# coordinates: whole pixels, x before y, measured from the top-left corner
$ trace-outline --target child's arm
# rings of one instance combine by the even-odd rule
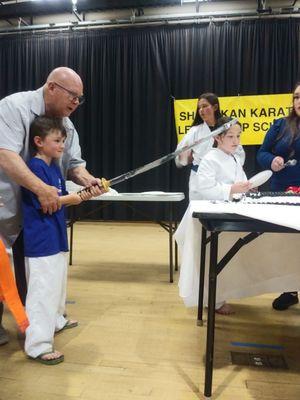
[[[230,195],[231,196],[236,193],[245,193],[249,191],[251,187],[251,183],[248,181],[244,181],[246,182],[237,182],[235,183],[231,186]]]
[[[245,181],[232,184],[232,183],[225,183],[225,174],[223,177],[220,167],[225,168],[219,161],[215,159],[210,157],[210,152],[208,155],[203,158],[199,166],[196,179],[197,184],[197,188],[195,190],[199,199],[208,200],[230,200],[233,193],[243,193],[247,192],[250,188],[251,184],[246,180],[246,176],[244,173]],[[242,175],[239,179],[243,179]],[[228,182],[228,176],[226,181]]]
[[[64,205],[64,206],[77,205],[81,203],[83,201],[77,193],[72,193],[67,195],[61,196],[59,197],[59,201],[61,206]]]
[[[88,200],[94,196],[88,191],[83,190],[79,193],[81,194],[75,193],[73,193],[62,196],[60,196],[59,201],[60,201],[60,205],[70,206],[73,205],[77,205],[84,201]]]

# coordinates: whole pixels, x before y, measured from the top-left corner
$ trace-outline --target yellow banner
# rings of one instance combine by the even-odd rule
[[[241,138],[242,145],[258,145],[262,143],[265,135],[275,119],[287,116],[292,108],[292,94],[277,94],[275,95],[236,96],[234,97],[219,97],[221,111],[225,117],[237,118],[242,125],[243,131]],[[177,129],[178,143],[191,126],[195,117],[195,112],[197,104],[197,99],[188,99],[184,100],[174,100],[176,131]]]

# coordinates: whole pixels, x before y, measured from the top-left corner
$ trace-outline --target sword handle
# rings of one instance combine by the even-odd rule
[[[92,186],[97,186],[101,189],[105,191],[103,192],[108,192],[109,190],[110,185],[110,181],[105,179],[106,178],[100,178],[101,184],[100,186],[98,183],[97,183]],[[83,188],[76,193],[80,195],[83,191],[89,191],[90,188]]]

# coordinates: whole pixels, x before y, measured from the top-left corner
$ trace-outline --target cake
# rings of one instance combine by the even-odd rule
[[[248,192],[250,193],[234,195],[233,202],[238,202],[244,204],[268,204],[291,205],[300,205],[300,193],[280,192]]]

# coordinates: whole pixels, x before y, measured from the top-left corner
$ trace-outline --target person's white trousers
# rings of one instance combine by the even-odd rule
[[[51,256],[31,258],[32,257],[25,257],[26,276],[28,288],[26,300],[26,311],[30,324],[26,331],[25,347],[25,351],[29,356],[34,358],[43,353],[53,351],[54,332],[63,328],[67,321],[63,315],[65,308],[67,273],[67,262],[66,253],[62,252]]]

